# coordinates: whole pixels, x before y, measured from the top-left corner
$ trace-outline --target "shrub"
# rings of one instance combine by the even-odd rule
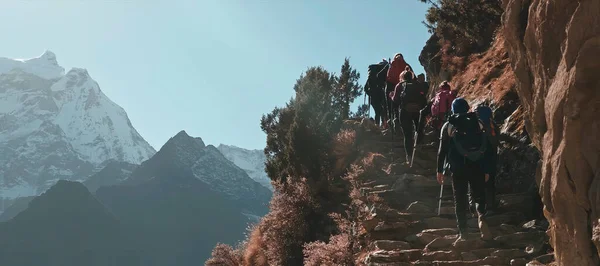
[[[496,30],[500,25],[501,21],[502,9],[500,0],[419,0],[422,2],[431,4],[426,15],[426,19],[423,23],[427,26],[430,32],[437,34],[440,38],[451,41],[455,46],[460,47],[459,51],[464,52],[458,55],[463,55],[473,50],[485,50],[490,46]]]

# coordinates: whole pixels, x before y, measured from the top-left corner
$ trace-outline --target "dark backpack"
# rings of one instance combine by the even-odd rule
[[[373,78],[371,79],[376,80],[379,73],[380,72],[386,67],[386,63],[382,62],[382,63],[368,65],[368,78]]]
[[[449,117],[449,125],[453,127],[448,129],[452,143],[449,152],[449,159],[456,162],[460,158],[464,158],[463,163],[467,160],[474,162],[478,162],[483,158],[487,148],[487,135],[482,128],[483,126],[478,118],[476,113],[472,112],[464,114],[454,114]]]
[[[401,109],[410,112],[418,112],[425,107],[427,100],[421,85],[414,83],[405,82],[401,83],[402,88],[402,92],[397,99],[394,99],[397,104],[399,103]]]
[[[387,64],[388,63],[383,62],[369,65],[368,70],[368,78],[367,80],[368,90],[365,90],[365,92],[368,96],[375,97],[380,97],[379,93],[385,85],[385,77],[382,78],[377,76],[381,71],[386,68]]]

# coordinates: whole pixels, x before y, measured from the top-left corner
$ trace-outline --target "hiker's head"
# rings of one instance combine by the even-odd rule
[[[407,72],[406,70],[402,72],[400,76],[401,80],[409,82],[413,81],[413,76],[412,72],[408,71]]]
[[[396,55],[395,53],[394,60],[398,60],[403,59],[403,55],[401,53],[397,53]]]
[[[410,69],[410,67],[408,66],[406,66],[404,71],[400,74],[400,79],[404,81],[409,81],[407,82],[413,81],[414,75]]]
[[[450,84],[446,81],[444,81],[440,84],[439,89],[442,90],[449,90],[451,89]]]
[[[425,75],[422,73],[417,76],[417,80],[420,82],[425,82]]]
[[[453,115],[454,114],[466,113],[469,111],[470,107],[468,103],[464,98],[460,97],[458,98],[457,98],[452,102],[452,106],[451,106]]]
[[[480,105],[476,108],[476,112],[480,120],[486,124],[488,124],[492,118],[492,109],[488,106],[484,105]]]

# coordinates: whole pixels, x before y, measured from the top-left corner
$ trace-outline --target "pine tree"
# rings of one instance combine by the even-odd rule
[[[341,68],[341,72],[339,76],[336,80],[336,87],[337,89],[335,95],[335,105],[338,109],[341,119],[348,119],[350,115],[350,104],[358,97],[362,94],[362,87],[357,83],[360,78],[360,74],[354,69],[350,65],[349,58],[345,58],[344,63]]]

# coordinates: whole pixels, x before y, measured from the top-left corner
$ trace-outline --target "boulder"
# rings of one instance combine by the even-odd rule
[[[600,265],[600,160],[598,156],[600,148],[600,93],[600,62],[597,56],[600,52],[600,1],[542,0],[503,0],[504,9],[501,32],[505,38],[505,45],[517,82],[516,90],[525,114],[525,125],[532,142],[542,154],[542,162],[539,168],[537,181],[544,206],[544,214],[550,223],[549,232],[558,265]]]

